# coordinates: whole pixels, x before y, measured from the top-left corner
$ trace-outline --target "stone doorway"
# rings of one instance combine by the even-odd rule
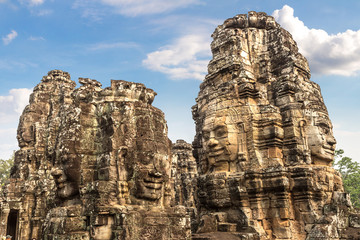
[[[12,236],[11,240],[17,240],[17,233],[18,223],[19,211],[17,210],[11,209],[9,215],[8,214],[7,228],[6,235],[8,235]]]

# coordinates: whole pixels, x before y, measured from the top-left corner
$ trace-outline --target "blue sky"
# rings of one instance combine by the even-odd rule
[[[96,0],[0,0],[0,158],[7,158],[17,149],[16,132],[19,116],[23,108],[28,103],[28,94],[47,72],[53,69],[60,69],[70,73],[75,82],[80,76],[99,80],[105,87],[110,85],[110,79],[120,79],[136,82],[141,82],[158,93],[153,104],[164,111],[169,128],[169,136],[172,141],[182,138],[189,142],[193,141],[194,125],[191,115],[191,106],[194,105],[201,81],[206,73],[206,66],[211,57],[210,48],[211,34],[217,25],[222,24],[224,20],[238,14],[250,11],[263,11],[276,17],[277,21],[292,34],[303,54],[308,59],[312,73],[312,80],[319,84],[333,123],[335,135],[338,142],[338,148],[343,148],[348,156],[360,161],[359,141],[360,137],[360,14],[360,1],[356,0],[339,1],[331,0],[304,1],[260,0],[225,0]]]

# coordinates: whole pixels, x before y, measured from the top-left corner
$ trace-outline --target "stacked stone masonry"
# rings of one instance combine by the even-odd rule
[[[192,146],[181,139],[172,144],[167,135],[167,127],[163,112],[151,105],[157,93],[142,84],[112,79],[110,87],[102,88],[98,81],[87,78],[79,78],[79,89],[66,71],[51,70],[34,89],[28,105],[21,116],[17,136],[20,148],[15,155],[15,162],[9,182],[3,189],[0,196],[0,236],[13,235],[13,240],[32,239],[62,240],[69,239],[121,240],[160,239],[228,240],[233,239],[262,240],[279,239],[335,239],[360,239],[360,214],[353,209],[348,196],[344,191],[341,176],[331,167],[336,142],[333,136],[331,122],[318,85],[310,80],[310,71],[307,61],[298,51],[297,45],[289,33],[265,13],[250,12],[228,19],[214,30],[211,48],[213,57],[208,66],[208,73],[200,87],[200,91],[192,110],[197,133]]]

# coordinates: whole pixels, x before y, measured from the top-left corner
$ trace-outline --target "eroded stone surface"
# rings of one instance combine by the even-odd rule
[[[172,146],[172,176],[174,183],[174,190],[175,196],[173,199],[173,205],[183,205],[187,207],[195,207],[194,192],[194,186],[196,185],[197,173],[197,167],[195,159],[192,153],[192,145],[188,143],[183,140],[177,140]]]
[[[196,218],[197,218],[196,200],[195,191],[197,183],[197,165],[194,157],[192,151],[192,145],[188,143],[183,140],[177,140],[172,146],[172,176],[173,186],[175,197],[174,195],[172,202],[172,206],[181,205],[185,206],[191,217],[192,230],[195,231],[197,224]]]
[[[232,236],[236,239],[349,239],[348,215],[351,210],[347,196],[344,192],[340,175],[331,167],[336,143],[332,133],[332,125],[318,85],[310,80],[310,72],[307,61],[298,51],[296,44],[289,33],[278,25],[272,17],[264,13],[250,12],[227,20],[215,29],[211,46],[213,57],[208,66],[208,74],[200,87],[200,91],[193,110],[193,117],[196,123],[196,136],[193,144],[196,159],[199,164],[199,171],[197,196],[199,200],[198,211],[199,226],[193,239],[220,239],[221,232],[225,232],[224,237]]]
[[[171,187],[171,143],[167,136],[167,125],[162,112],[151,105],[156,93],[142,84],[116,80],[111,80],[111,86],[103,89],[100,83],[95,80],[84,78],[79,79],[81,86],[76,88],[68,73],[58,70],[49,72],[35,88],[30,98],[30,103],[25,109],[21,117],[18,132],[20,150],[16,152],[14,169],[2,203],[1,215],[2,227],[0,235],[11,233],[6,228],[11,225],[12,216],[17,218],[18,223],[16,233],[18,239],[138,239],[186,239],[190,237],[190,219],[186,209],[180,206],[170,207],[173,191]]]

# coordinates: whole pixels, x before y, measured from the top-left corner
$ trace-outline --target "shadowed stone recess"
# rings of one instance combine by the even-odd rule
[[[332,125],[318,85],[310,80],[310,72],[307,61],[298,51],[298,47],[290,34],[274,21],[273,17],[261,12],[250,12],[228,19],[214,30],[211,46],[213,57],[208,66],[208,73],[200,87],[200,91],[193,109],[193,117],[196,123],[196,134],[193,144],[195,157],[198,163],[199,175],[197,182],[198,216],[198,227],[192,239],[358,239],[358,230],[354,230],[349,224],[349,217],[352,210],[348,195],[344,192],[340,174],[331,167],[336,143],[332,131]]]

